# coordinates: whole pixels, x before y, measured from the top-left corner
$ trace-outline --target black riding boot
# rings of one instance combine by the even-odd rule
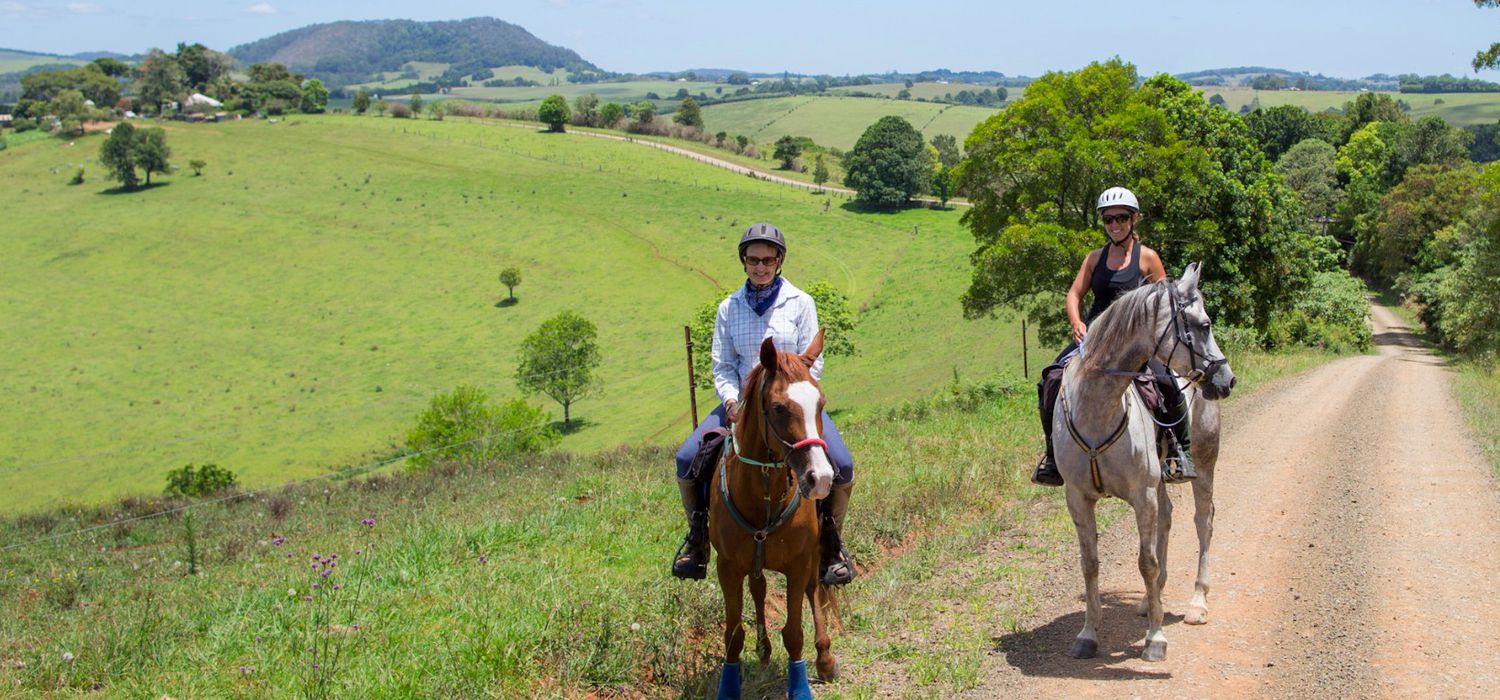
[[[1054,453],[1051,433],[1054,407],[1056,399],[1058,381],[1056,377],[1049,378],[1048,372],[1054,368],[1050,367],[1042,371],[1042,378],[1038,384],[1038,399],[1039,413],[1045,438],[1045,452],[1035,468],[1031,481],[1039,485],[1062,486],[1064,481],[1057,468]],[[1060,370],[1056,375],[1060,377]]]
[[[672,567],[672,573],[676,578],[700,580],[706,578],[706,568],[709,557],[708,520],[707,504],[698,484],[695,480],[677,479],[685,512],[689,522],[689,531],[682,544],[677,551]]]
[[[1163,463],[1163,480],[1168,483],[1176,483],[1193,479],[1198,476],[1191,456],[1191,439],[1187,400],[1184,396],[1167,417],[1167,422],[1173,425],[1170,429],[1173,437],[1173,448]]]
[[[853,481],[842,484],[834,484],[828,496],[819,503],[821,521],[820,546],[820,581],[826,585],[844,585],[855,579],[856,571],[854,563],[842,544],[841,531],[853,486]]]
[[[1057,467],[1054,455],[1052,441],[1050,433],[1045,436],[1046,445],[1044,454],[1036,466],[1031,478],[1032,482],[1040,485],[1057,486],[1064,486],[1064,481]]]

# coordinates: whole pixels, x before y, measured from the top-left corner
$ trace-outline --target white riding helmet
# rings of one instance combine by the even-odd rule
[[[1098,198],[1096,210],[1101,210],[1108,207],[1125,207],[1137,212],[1140,210],[1137,198],[1133,192],[1123,187],[1116,186],[1105,190]]]

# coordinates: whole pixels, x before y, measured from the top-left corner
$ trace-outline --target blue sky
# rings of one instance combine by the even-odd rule
[[[1117,55],[1149,74],[1245,65],[1260,65],[1345,77],[1406,72],[1473,75],[1468,65],[1475,51],[1500,39],[1500,10],[1476,8],[1471,0],[1270,0],[1228,3],[1211,0],[1138,0],[1010,3],[954,0],[834,2],[810,0],[700,1],[666,0],[508,0],[501,2],[353,0],[0,0],[0,47],[52,53],[106,50],[130,54],[193,40],[221,50],[301,26],[346,19],[454,19],[488,15],[521,25],[543,40],[570,48],[605,70],[632,72],[710,67],[837,74],[950,68],[1034,75],[1053,69],[1070,69]],[[1492,71],[1479,76],[1497,81],[1500,74]]]

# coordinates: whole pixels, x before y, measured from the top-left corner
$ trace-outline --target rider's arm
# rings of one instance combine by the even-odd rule
[[[1067,293],[1066,300],[1066,311],[1071,328],[1072,327],[1075,342],[1079,341],[1086,330],[1086,325],[1081,316],[1081,305],[1083,296],[1088,292],[1090,279],[1096,259],[1099,251],[1092,251],[1084,260]]]
[[[1157,252],[1142,245],[1141,256],[1141,264],[1144,281],[1149,284],[1166,279],[1166,273],[1162,262]]]
[[[738,355],[730,332],[730,325],[728,317],[733,297],[720,304],[716,316],[711,352],[713,378],[716,392],[723,402],[737,402],[740,395],[740,384]]]

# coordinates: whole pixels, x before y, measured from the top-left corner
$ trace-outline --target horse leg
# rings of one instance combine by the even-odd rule
[[[828,630],[830,621],[823,607],[826,597],[836,595],[833,591],[816,580],[810,580],[806,590],[814,627],[817,677],[824,682],[831,682],[837,679],[839,670],[837,658],[831,653],[831,640]]]
[[[737,700],[741,697],[740,668],[739,663],[745,636],[742,620],[743,606],[743,583],[744,575],[732,571],[725,565],[723,557],[717,557],[718,565],[717,569],[719,581],[723,595],[725,611],[725,628],[724,632],[725,662],[722,670],[717,700]]]
[[[1159,483],[1157,490],[1158,516],[1157,520],[1158,526],[1156,540],[1156,550],[1159,571],[1158,582],[1158,591],[1165,591],[1168,574],[1168,561],[1169,541],[1174,505],[1165,483]],[[1146,616],[1149,611],[1149,601],[1144,595],[1137,609],[1137,616]]]
[[[1157,552],[1159,508],[1157,494],[1157,485],[1137,490],[1130,500],[1136,516],[1139,538],[1139,551],[1138,564],[1145,588],[1145,594],[1148,611],[1148,628],[1142,658],[1147,661],[1160,661],[1166,659],[1167,641],[1162,628],[1164,614],[1161,598],[1161,564]]]
[[[1213,459],[1199,461],[1199,477],[1193,480],[1193,491],[1195,503],[1194,518],[1199,546],[1197,572],[1193,595],[1183,620],[1188,624],[1205,624],[1208,620],[1207,599],[1210,587],[1209,550],[1212,537],[1215,508],[1213,497],[1213,487],[1215,454]]]
[[[786,617],[782,631],[782,640],[788,656],[788,667],[787,690],[789,700],[811,700],[812,696],[803,655],[804,632],[802,627],[803,595],[797,594],[798,591],[806,591],[809,586],[815,585],[818,562],[817,546],[814,539],[809,562],[799,571],[795,569],[787,573]]]
[[[766,578],[763,576],[759,578],[751,577],[749,581],[751,594],[756,616],[755,621],[757,644],[757,650],[760,662],[763,666],[769,663],[771,656],[771,648],[765,621],[765,607],[767,588]]]
[[[1097,652],[1097,625],[1102,617],[1102,608],[1098,587],[1099,566],[1095,501],[1087,497],[1077,488],[1067,485],[1067,500],[1069,511],[1076,528],[1080,547],[1080,559],[1085,583],[1086,605],[1084,626],[1073,642],[1069,653],[1074,658],[1093,658]]]

